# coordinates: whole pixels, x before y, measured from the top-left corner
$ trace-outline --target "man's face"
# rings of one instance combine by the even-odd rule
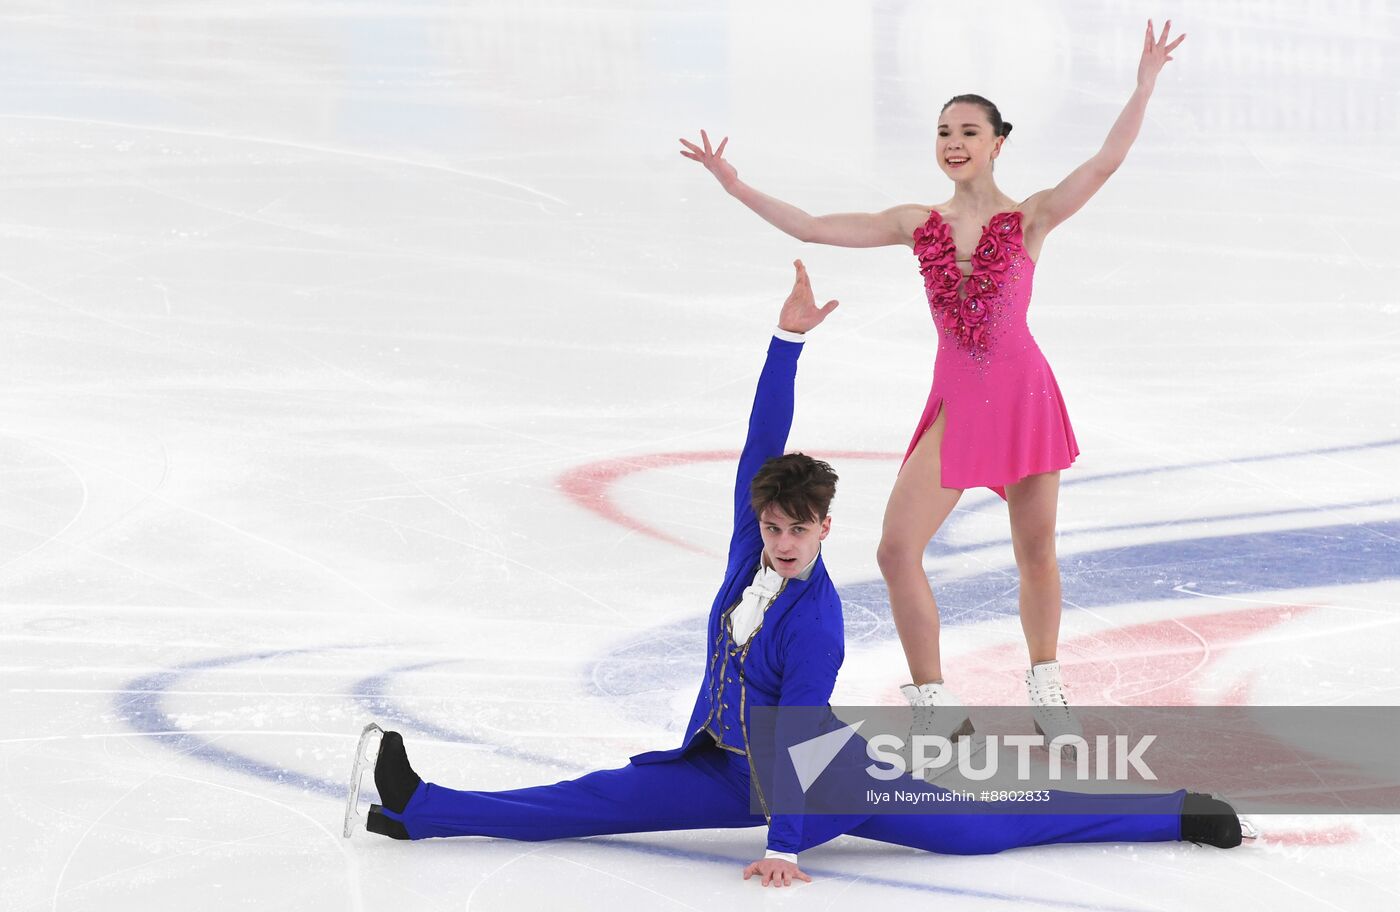
[[[796,520],[785,513],[781,508],[770,505],[764,509],[759,519],[761,533],[764,544],[763,552],[765,563],[785,578],[792,578],[801,573],[820,551],[820,543],[829,535],[831,520],[829,515],[818,522]]]

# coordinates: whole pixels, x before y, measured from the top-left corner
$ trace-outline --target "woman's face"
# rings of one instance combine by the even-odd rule
[[[938,125],[937,155],[940,168],[954,181],[968,180],[990,168],[993,153],[999,149],[1001,137],[995,137],[985,111],[981,105],[961,102],[949,106],[942,113]]]

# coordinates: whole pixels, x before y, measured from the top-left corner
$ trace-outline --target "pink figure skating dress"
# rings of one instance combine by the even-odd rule
[[[1065,469],[1080,453],[1056,379],[1025,321],[1031,296],[1035,265],[1023,247],[1020,210],[997,213],[985,227],[972,256],[973,271],[965,280],[957,264],[952,231],[936,210],[913,234],[914,251],[919,261],[932,314],[939,336],[931,393],[905,456],[905,461],[943,409],[947,411],[940,451],[941,485],[947,488],[989,487],[1005,500],[1005,486],[1034,474]]]

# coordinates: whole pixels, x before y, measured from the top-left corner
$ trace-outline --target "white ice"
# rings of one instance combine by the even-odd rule
[[[761,828],[529,844],[471,839],[414,844],[339,835],[342,790],[356,733],[371,718],[403,728],[417,767],[447,785],[495,789],[548,782],[676,743],[700,673],[698,624],[720,575],[731,465],[719,457],[737,448],[768,335],[798,256],[839,311],[813,334],[801,363],[793,447],[829,455],[843,477],[825,559],[848,598],[848,657],[837,700],[893,703],[905,671],[873,559],[885,498],[928,389],[935,339],[910,251],[807,247],[776,232],[725,195],[675,141],[707,127],[749,183],[815,212],[865,211],[952,195],[931,157],[939,106],[961,91],[988,95],[1016,127],[996,167],[999,186],[1017,199],[1053,184],[1095,152],[1131,92],[1145,18],[1190,35],[1162,74],[1137,145],[1102,191],[1049,239],[1039,264],[1030,324],[1058,375],[1084,453],[1063,478],[1058,525],[1066,596],[1063,641],[1072,697],[1124,701],[1393,704],[1400,642],[1400,319],[1396,157],[1400,27],[1391,5],[1367,0],[1076,4],[496,2],[168,3],[14,1],[0,10],[0,719],[0,906],[8,910],[269,909],[764,908],[776,898],[739,874],[764,848]],[[1045,847],[983,858],[941,857],[844,838],[802,856],[816,882],[782,894],[792,908],[1373,909],[1397,904],[1395,816],[1265,818],[1265,840],[1230,853],[1187,845]],[[1023,657],[1005,505],[983,489],[968,492],[926,562],[945,611],[948,671],[976,701],[1015,700]],[[1197,619],[1235,612],[1241,624],[1219,641]]]

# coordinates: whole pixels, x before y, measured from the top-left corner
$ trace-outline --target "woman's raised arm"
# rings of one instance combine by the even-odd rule
[[[1135,89],[1099,151],[1054,187],[1033,195],[1026,203],[1035,208],[1039,230],[1047,232],[1074,214],[1097,192],[1124,161],[1140,130],[1157,77],[1165,63],[1173,59],[1170,55],[1185,38],[1184,34],[1168,43],[1171,20],[1167,20],[1160,38],[1155,36],[1152,23],[1148,19]]]
[[[741,181],[734,166],[723,157],[727,136],[713,150],[706,132],[702,130],[700,146],[681,138],[684,149],[680,154],[704,165],[727,192],[776,228],[801,241],[847,247],[870,247],[912,244],[911,232],[928,216],[928,208],[915,205],[898,206],[876,213],[844,213],[814,216],[795,206],[763,193]]]

